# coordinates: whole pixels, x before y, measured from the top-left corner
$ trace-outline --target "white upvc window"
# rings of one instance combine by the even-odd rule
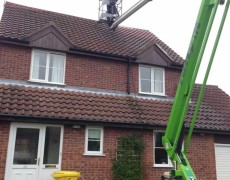
[[[86,127],[85,138],[85,155],[103,155],[103,143],[104,131],[102,127]]]
[[[139,92],[145,94],[161,95],[165,95],[165,80],[164,69],[162,68],[149,66],[141,65],[139,67]]]
[[[30,81],[47,83],[56,84],[64,84],[65,76],[65,68],[66,58],[65,54],[61,53],[47,51],[37,50],[33,50],[32,55],[31,69],[30,76]]]
[[[164,134],[164,132],[160,131],[154,131],[153,135],[155,136],[153,137],[154,143],[153,141],[154,149],[154,167],[172,167],[172,165],[171,161],[168,156],[162,144],[162,138]]]

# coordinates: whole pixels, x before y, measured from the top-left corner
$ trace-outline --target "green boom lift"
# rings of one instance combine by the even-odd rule
[[[162,179],[166,179],[175,180],[179,179],[186,180],[197,180],[197,179],[186,157],[186,155],[193,130],[198,113],[208,77],[214,57],[220,37],[227,14],[230,2],[230,0],[224,1],[226,0],[201,0],[201,4],[196,23],[183,69],[180,79],[172,109],[165,134],[162,140],[163,145],[169,157],[174,162],[174,168],[171,172],[164,176],[162,176]],[[184,150],[182,150],[182,144],[184,137],[184,122],[189,103],[193,90],[196,78],[202,59],[217,9],[219,5],[223,5],[225,3],[225,8],[214,45],[201,89],[198,98],[197,103],[190,126]],[[110,29],[113,30],[121,23],[130,16],[146,4],[153,0],[141,0],[120,16],[118,11],[121,9],[120,5],[122,0],[99,0],[101,3],[100,7],[101,14],[100,16],[102,21],[109,22]],[[108,10],[108,5],[112,7],[113,5],[114,12]],[[103,6],[107,6],[107,12],[104,14]]]
[[[174,163],[174,168],[171,172],[166,175],[161,178],[163,179],[172,179],[193,180],[197,180],[197,179],[186,157],[186,155],[190,141],[193,130],[198,113],[204,91],[216,50],[229,7],[230,1],[224,2],[224,0],[202,0],[200,8],[194,30],[185,62],[178,86],[175,98],[169,120],[167,126],[165,134],[162,139],[163,145],[169,157]],[[202,59],[211,29],[215,16],[217,9],[219,5],[223,5],[225,3],[225,8],[221,21],[209,62],[205,76],[199,94],[193,117],[190,126],[184,149],[182,151],[182,144],[184,137],[184,122],[189,103],[194,87],[196,78]]]

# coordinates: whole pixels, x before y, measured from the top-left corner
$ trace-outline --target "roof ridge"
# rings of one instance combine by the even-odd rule
[[[31,7],[9,2],[6,1],[4,11],[0,25],[0,35],[4,39],[16,39],[21,40],[26,37],[28,37],[31,33],[35,32],[44,26],[52,20],[55,24],[72,43],[76,47],[79,49],[84,49],[88,51],[99,53],[108,54],[113,56],[116,55],[123,57],[133,57],[137,56],[138,52],[142,51],[148,44],[156,42],[161,45],[164,50],[168,53],[175,63],[179,64],[183,64],[184,62],[183,58],[173,50],[164,42],[160,39],[153,33],[149,30],[125,26],[119,26],[115,32],[111,32],[106,24],[101,25],[98,21],[94,20],[62,13]]]
[[[34,11],[33,12],[37,10],[39,13],[39,11],[42,12],[54,13],[60,15],[73,17],[75,18],[87,20],[97,22],[96,20],[86,18],[82,17],[79,17],[74,15],[66,14],[54,11],[42,9],[34,7],[23,5],[15,3],[9,2],[8,1],[5,3],[5,7],[14,8],[21,9],[25,9],[30,11]]]
[[[95,22],[99,22],[96,20],[82,17],[74,16],[76,15],[66,14],[54,11],[41,9],[39,8],[28,6],[15,3],[9,2],[7,1],[5,4],[5,6],[13,8],[26,9],[26,10],[35,11],[37,10],[38,11],[51,13],[55,13],[60,15],[73,17],[75,18],[87,20]],[[151,31],[144,29],[133,27],[131,27],[122,25],[116,28],[123,28],[133,30],[138,30],[147,32],[151,33],[155,36],[156,35],[151,32]]]

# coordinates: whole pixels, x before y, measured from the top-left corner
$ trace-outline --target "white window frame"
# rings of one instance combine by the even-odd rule
[[[103,150],[104,136],[104,128],[102,127],[96,127],[88,126],[87,128],[86,126],[85,133],[85,150],[84,155],[99,156],[106,156],[103,154]],[[99,131],[101,131],[100,140],[100,151],[88,151],[88,135],[89,129],[101,130]]]
[[[154,95],[165,96],[165,69],[163,68],[152,66],[143,65],[139,65],[139,93],[143,94]],[[141,67],[151,68],[151,91],[150,93],[144,92],[141,91]],[[154,83],[152,81],[154,78],[154,70],[162,70],[163,72],[163,92],[161,93],[156,92],[152,91],[154,90]]]
[[[50,84],[65,85],[65,77],[66,61],[66,55],[67,54],[53,51],[42,50],[36,49],[34,49],[32,50],[31,59],[30,76],[30,77],[29,81],[33,82],[46,83]],[[50,54],[55,54],[64,56],[64,60],[63,75],[64,76],[63,79],[63,83],[51,82],[48,81],[49,69],[48,65],[50,60]],[[34,59],[34,54],[35,52],[42,53],[47,53],[46,69],[45,76],[45,80],[35,79],[32,78],[33,71]]]
[[[164,133],[164,131],[156,130],[154,130],[153,133],[153,167],[171,167],[169,168],[173,167],[173,166],[171,161],[168,156],[168,164],[156,164],[155,161],[155,152],[156,146],[155,148],[156,137],[156,133]]]

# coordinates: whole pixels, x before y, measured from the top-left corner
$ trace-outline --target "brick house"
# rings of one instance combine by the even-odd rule
[[[0,123],[0,179],[11,180],[51,180],[50,174],[60,169],[80,171],[85,180],[108,180],[112,179],[112,160],[116,155],[116,145],[118,136],[141,134],[145,145],[143,160],[145,180],[159,179],[164,171],[170,171],[171,165],[159,142],[164,131],[170,112],[184,60],[168,46],[149,31],[133,28],[119,27],[114,31],[110,31],[107,25],[95,21],[23,6],[7,2],[5,5],[3,14],[0,24]],[[216,86],[207,86],[188,154],[189,159],[199,180],[210,180],[230,178],[229,171],[225,171],[230,167],[230,97]],[[186,120],[186,127],[188,127],[195,104],[195,100],[200,86],[196,85]]]

